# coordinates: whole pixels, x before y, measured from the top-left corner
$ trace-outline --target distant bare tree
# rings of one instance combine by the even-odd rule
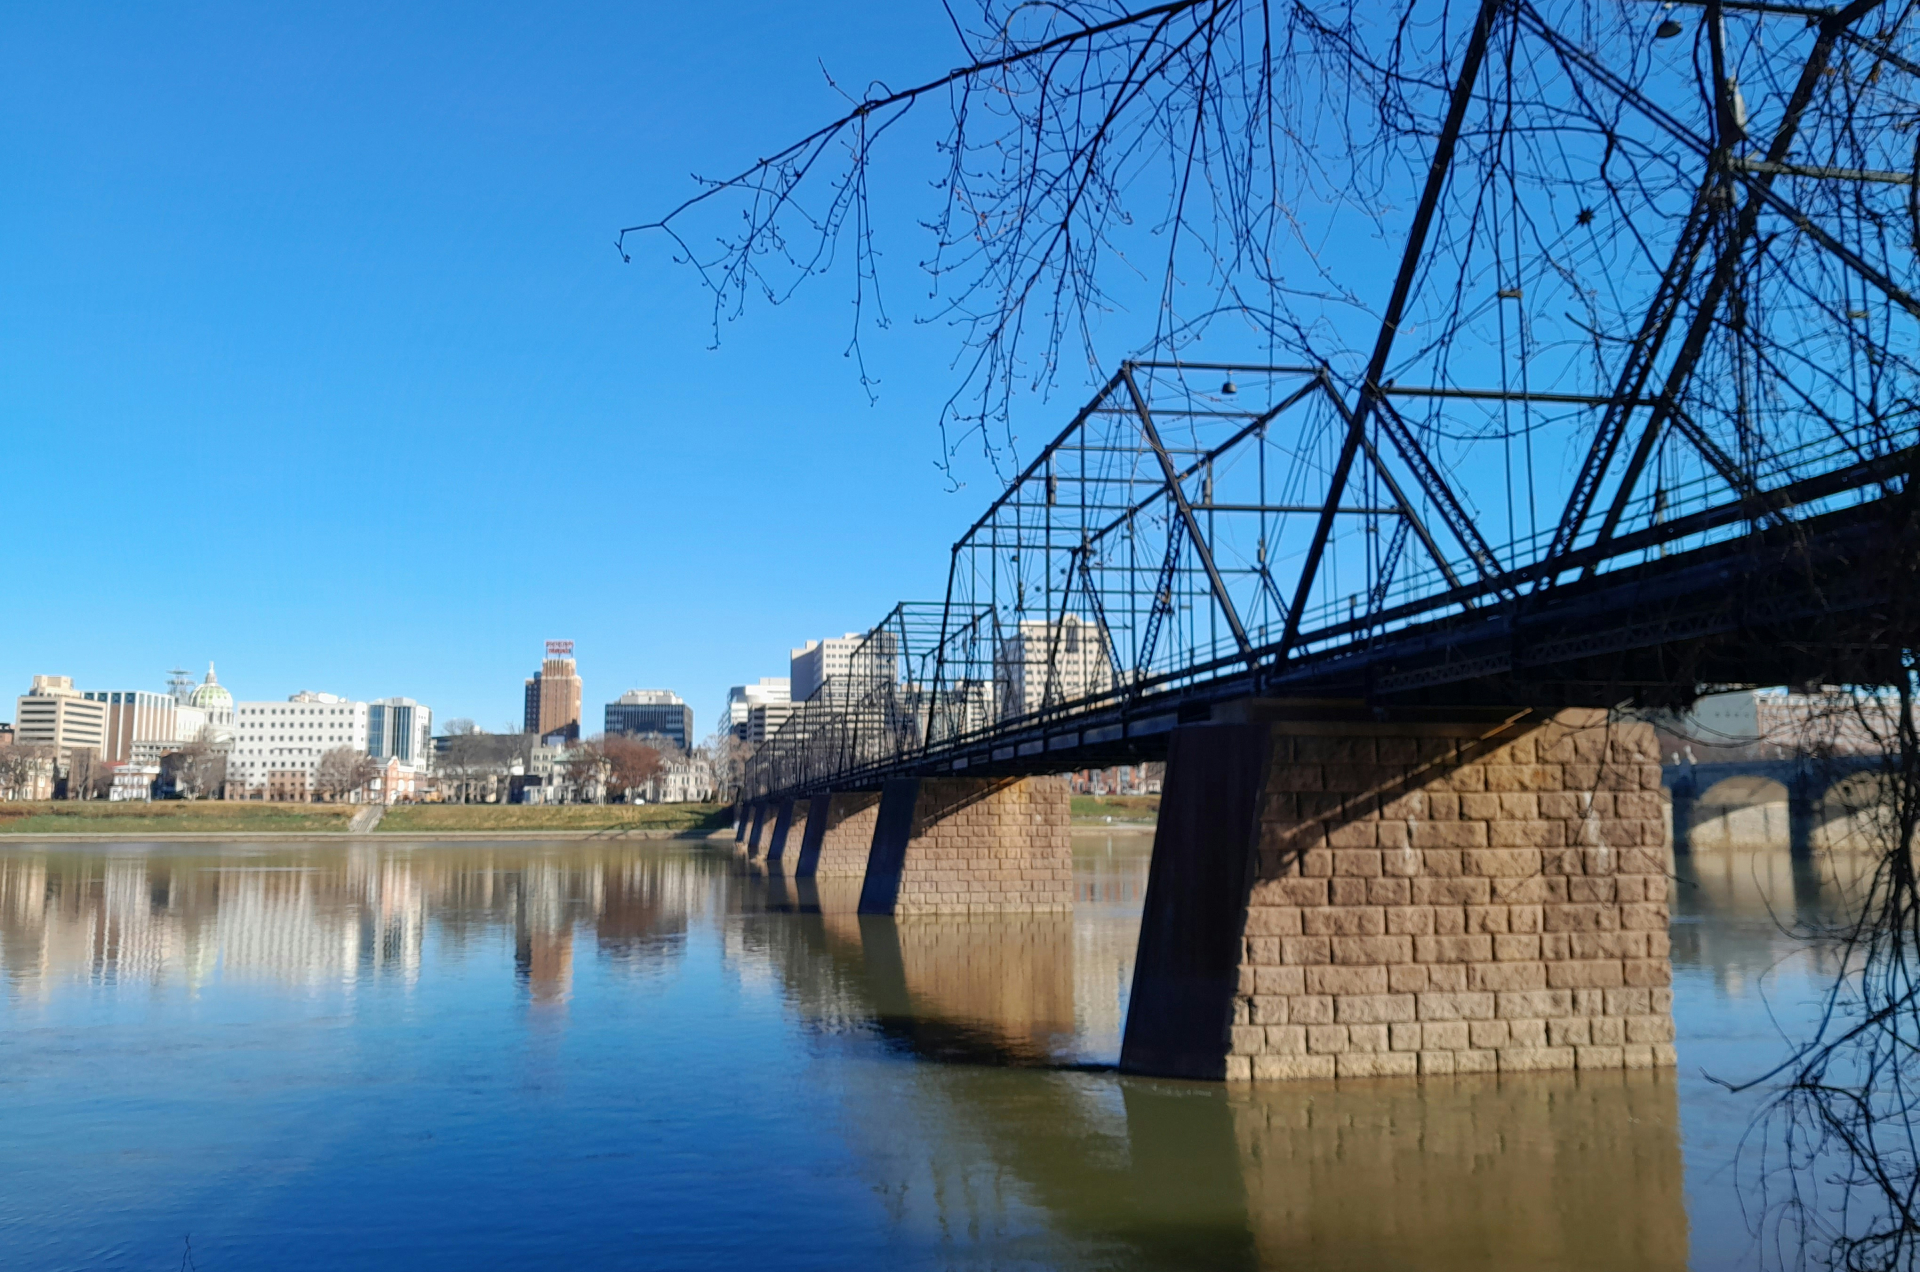
[[[715,798],[724,802],[732,800],[737,794],[746,759],[751,753],[751,747],[735,735],[730,726],[723,726],[710,736],[700,749],[708,760],[715,784]]]
[[[646,787],[653,777],[662,771],[667,757],[661,748],[641,739],[620,734],[611,734],[601,740],[600,745],[608,767],[608,785],[629,799],[633,790]]]
[[[167,780],[178,797],[189,801],[216,797],[224,787],[227,771],[227,756],[218,751],[203,737],[187,743],[162,757],[163,780]]]
[[[608,739],[600,736],[578,740],[569,747],[564,765],[573,796],[579,803],[605,803],[612,766],[606,747]]]
[[[381,771],[381,765],[371,757],[350,747],[342,746],[330,749],[322,754],[317,765],[315,779],[316,790],[323,800],[336,802],[350,798],[367,787]]]
[[[70,800],[83,800],[93,797],[96,771],[101,767],[99,758],[91,749],[75,748],[70,753],[66,762],[66,797]]]
[[[0,748],[0,799],[11,800],[35,799],[50,791],[57,753],[50,747],[16,744]]]
[[[503,786],[514,765],[525,766],[530,756],[531,740],[528,735],[517,733],[490,734],[473,727],[457,733],[450,726],[447,747],[436,757],[435,766],[443,791],[451,791],[458,803],[475,802],[477,796],[484,800],[485,793]]]

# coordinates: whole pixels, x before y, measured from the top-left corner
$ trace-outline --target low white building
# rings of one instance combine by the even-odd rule
[[[234,739],[227,770],[229,797],[303,800],[311,797],[320,756],[342,746],[364,754],[368,751],[369,703],[348,700],[337,695],[302,690],[283,701],[246,701],[233,705]]]
[[[716,786],[711,764],[703,756],[689,755],[666,759],[661,770],[648,781],[647,800],[654,803],[685,803],[708,802],[715,798]]]

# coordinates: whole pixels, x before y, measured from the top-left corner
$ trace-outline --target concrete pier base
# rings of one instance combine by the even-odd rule
[[[761,850],[763,831],[767,829],[769,805],[766,801],[758,801],[753,806],[751,824],[746,842],[747,855],[750,859],[758,856]]]
[[[880,792],[842,792],[814,795],[795,869],[796,877],[825,879],[838,878],[863,879],[881,802]]]
[[[1069,791],[1063,778],[1011,779],[900,779],[889,781],[882,792],[862,892],[860,913],[893,915],[1025,911],[1071,911],[1072,895]]]
[[[1652,727],[1592,713],[1402,721],[1261,718],[1265,704],[1253,705],[1249,723],[1182,726],[1172,739],[1122,1056],[1123,1070],[1200,1078],[1265,1079],[1652,1067],[1674,1063],[1667,921],[1669,821]]]

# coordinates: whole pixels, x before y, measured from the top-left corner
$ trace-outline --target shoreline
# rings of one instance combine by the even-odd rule
[[[364,843],[499,841],[586,841],[590,840],[732,842],[734,833],[730,827],[710,831],[630,829],[588,830],[510,830],[434,831],[376,830],[360,832],[341,830],[271,831],[82,831],[0,832],[0,843],[135,843],[271,841],[276,842],[349,840]],[[1072,822],[1070,829],[1075,832],[1153,833],[1155,823]]]

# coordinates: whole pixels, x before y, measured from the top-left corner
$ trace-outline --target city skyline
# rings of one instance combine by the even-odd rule
[[[63,666],[90,683],[146,687],[159,669],[217,659],[227,680],[262,695],[314,687],[368,700],[396,687],[493,730],[518,717],[528,650],[555,630],[579,640],[590,702],[634,686],[677,686],[706,733],[723,713],[727,686],[783,671],[788,644],[868,624],[900,595],[937,589],[927,565],[976,514],[983,484],[960,490],[935,464],[951,354],[943,332],[899,322],[865,351],[876,401],[844,353],[852,314],[831,286],[726,327],[717,348],[698,281],[653,244],[625,265],[611,244],[618,227],[685,196],[688,172],[751,157],[799,113],[830,117],[840,98],[797,41],[850,70],[947,65],[953,37],[942,15],[853,2],[795,10],[766,3],[648,15],[645,74],[605,36],[633,21],[615,6],[585,5],[529,16],[508,6],[366,14],[359,37],[343,44],[334,14],[183,8],[168,18],[25,4],[0,17],[21,69],[0,91],[16,195],[0,211],[15,265],[0,288],[9,457],[19,471],[86,474],[88,498],[73,502],[63,482],[25,482],[10,498],[10,516],[100,569],[39,571],[37,604],[0,632],[0,662],[16,681]],[[802,588],[741,586],[764,570],[764,529],[715,514],[751,492],[756,514],[821,558],[859,562]],[[742,89],[717,108],[694,105],[718,47]],[[1059,426],[1050,404],[1027,427],[1036,435]],[[956,476],[991,485],[966,454]]]

